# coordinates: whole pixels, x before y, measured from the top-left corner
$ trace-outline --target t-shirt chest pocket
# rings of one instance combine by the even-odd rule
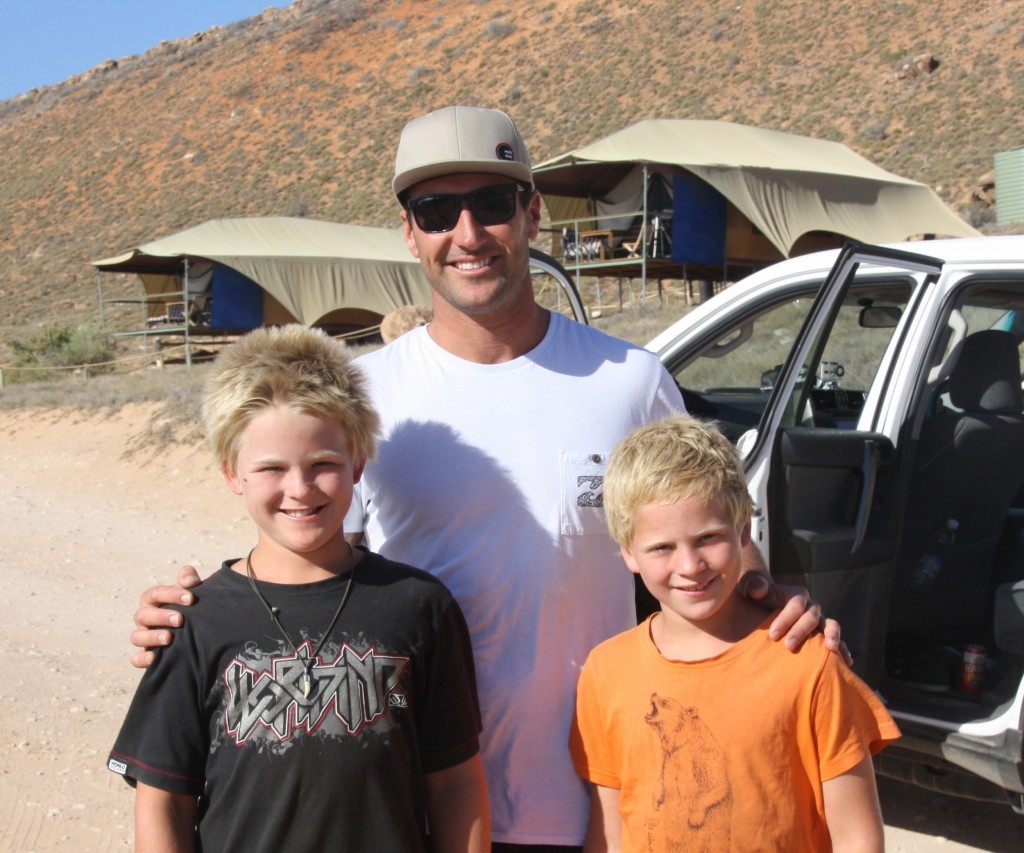
[[[560,455],[561,487],[560,531],[564,535],[574,535],[607,534],[603,505],[604,474],[608,453],[577,453],[562,451]]]

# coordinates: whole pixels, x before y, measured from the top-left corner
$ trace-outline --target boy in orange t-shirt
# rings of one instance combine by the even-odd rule
[[[688,417],[675,417],[637,429],[616,448],[606,470],[604,501],[608,526],[628,565],[660,603],[660,610],[639,626],[595,647],[582,669],[570,746],[577,772],[592,784],[592,811],[585,850],[882,850],[883,834],[871,756],[900,733],[876,695],[815,637],[795,656],[768,638],[771,616],[736,593],[744,546],[749,542],[752,505],[736,449],[714,428]]]

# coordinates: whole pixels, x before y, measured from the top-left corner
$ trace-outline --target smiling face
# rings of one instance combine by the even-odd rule
[[[354,485],[359,479],[362,468],[354,464],[346,434],[340,426],[317,415],[271,406],[250,419],[242,433],[234,471],[225,465],[223,470],[230,489],[244,498],[247,511],[259,527],[259,542],[253,556],[254,564],[264,569],[259,576],[266,580],[278,579],[269,576],[269,569],[316,566],[328,571],[335,570],[346,561],[348,550],[343,537],[343,521],[352,499]]]
[[[640,575],[647,588],[660,603],[666,628],[685,631],[692,626],[704,633],[728,633],[738,596],[734,592],[742,570],[742,552],[749,540],[749,524],[738,532],[731,516],[722,508],[692,496],[667,504],[643,504],[635,510],[633,536],[630,546],[622,548],[623,557],[630,570]]]
[[[490,226],[480,225],[467,208],[463,209],[455,226],[450,232],[426,233],[415,224],[407,209],[401,213],[406,241],[413,255],[419,259],[432,286],[435,315],[450,309],[469,315],[495,315],[520,303],[532,303],[534,298],[529,272],[529,242],[537,236],[540,222],[540,196],[534,191],[525,207],[518,202],[515,215],[507,222]],[[495,174],[467,173],[443,176],[415,184],[408,192],[410,198],[441,193],[463,193],[499,183],[515,183]]]

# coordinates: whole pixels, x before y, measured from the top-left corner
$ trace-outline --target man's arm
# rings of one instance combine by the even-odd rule
[[[189,565],[180,568],[176,586],[158,586],[147,589],[140,597],[140,606],[133,617],[137,627],[130,635],[131,644],[139,649],[131,657],[131,664],[138,668],[145,668],[151,665],[155,656],[152,649],[170,645],[173,639],[173,629],[181,627],[184,619],[179,612],[165,608],[169,603],[189,606],[194,603],[194,596],[188,590],[202,584],[196,567]]]
[[[835,853],[881,853],[884,848],[884,830],[871,758],[869,754],[851,770],[823,783],[823,799],[826,822]]]
[[[840,623],[832,619],[824,619],[820,605],[811,598],[808,590],[802,587],[776,584],[772,582],[761,553],[754,543],[750,542],[744,550],[743,574],[739,584],[740,593],[770,610],[780,610],[769,629],[770,639],[777,641],[783,638],[788,649],[794,652],[799,650],[808,637],[819,631],[823,632],[827,648],[841,655],[848,665],[852,663],[852,657],[848,649],[841,639]]]
[[[591,784],[591,807],[588,828],[582,853],[617,853],[621,850],[622,838],[622,826],[620,808],[620,790],[593,784]]]
[[[189,590],[198,586],[202,583],[197,567],[187,564],[179,570],[176,585],[151,587],[142,593],[134,619],[136,627],[130,635],[130,643],[138,649],[131,656],[131,664],[138,668],[147,668],[153,663],[155,656],[153,649],[170,645],[173,641],[173,630],[183,625],[183,616],[179,612],[165,608],[169,604],[189,606],[194,603],[194,597]],[[363,543],[363,532],[352,534],[345,534],[346,540],[354,546]]]
[[[472,758],[445,770],[426,774],[427,806],[431,847],[437,851],[465,851],[469,853],[488,853],[491,844],[490,833],[489,805],[485,778],[481,759],[478,753]]]
[[[195,839],[197,804],[197,797],[169,792],[139,782],[137,786],[135,811],[136,853],[190,853],[195,850]]]

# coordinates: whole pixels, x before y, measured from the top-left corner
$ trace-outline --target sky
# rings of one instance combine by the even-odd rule
[[[7,100],[33,88],[51,85],[83,72],[107,60],[142,54],[162,41],[186,37],[214,26],[230,24],[255,15],[272,6],[282,8],[290,5],[291,0],[0,0],[0,101]]]

